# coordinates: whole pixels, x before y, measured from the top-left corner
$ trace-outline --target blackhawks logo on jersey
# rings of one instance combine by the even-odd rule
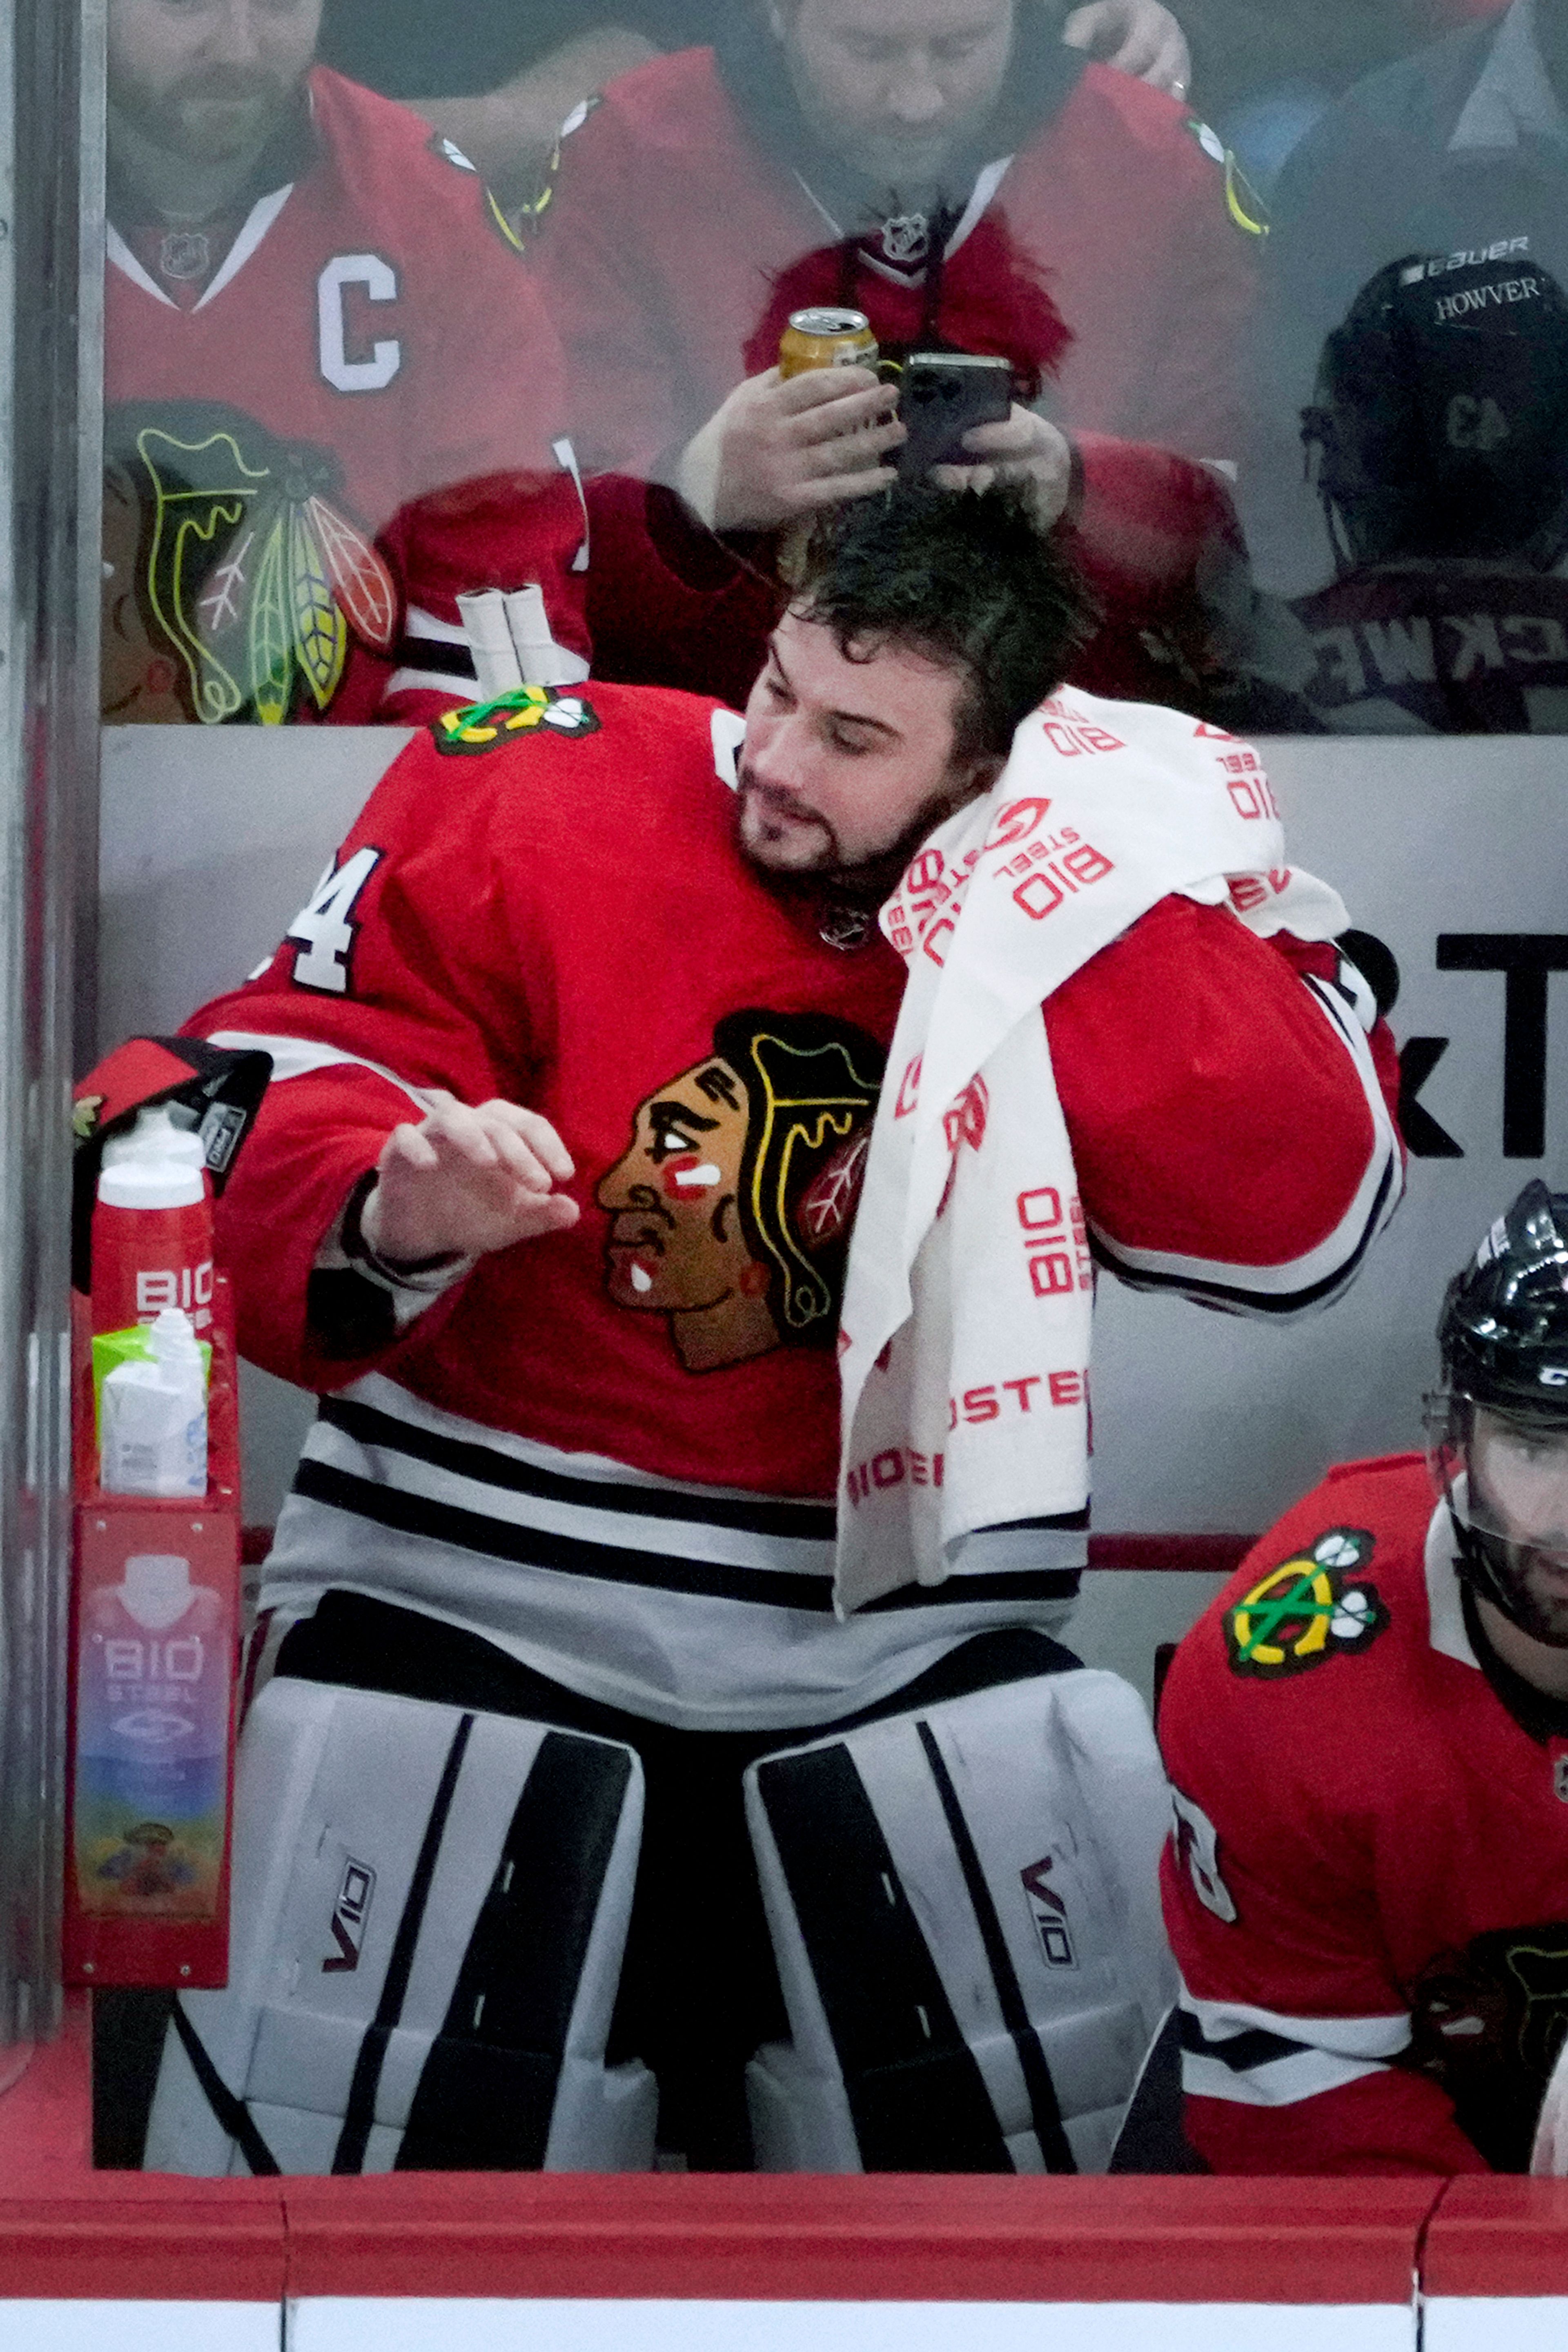
[[[341,681],[351,635],[379,652],[391,648],[397,611],[396,593],[387,565],[340,502],[336,460],[310,444],[283,442],[240,412],[214,404],[171,404],[122,412],[110,425],[110,487],[123,485],[121,503],[106,496],[106,528],[121,507],[137,539],[136,551],[105,545],[106,576],[132,567],[145,648],[175,658],[181,701],[202,724],[245,719],[280,724],[306,698],[324,709]],[[125,637],[123,601],[116,599],[115,643]]]
[[[706,1372],[742,1363],[782,1347],[834,1347],[849,1240],[885,1060],[884,1049],[857,1026],[819,1013],[747,1008],[721,1016],[712,1028],[710,1051],[655,1082],[633,1109],[627,1148],[599,1181],[595,1198],[609,1221],[605,1241],[605,1288],[616,1306],[665,1318],[677,1354],[687,1371]]]
[[[1388,1613],[1374,1587],[1360,1573],[1373,1557],[1373,1538],[1366,1530],[1336,1527],[1318,1538],[1312,1545],[1268,1572],[1224,1617],[1230,1666],[1237,1675],[1270,1679],[1296,1675],[1314,1667],[1337,1652],[1365,1647],[1389,1623]]]
[[[476,754],[541,730],[574,738],[598,731],[602,723],[590,704],[582,697],[550,687],[525,685],[488,701],[445,712],[431,726],[437,749],[447,753]]]

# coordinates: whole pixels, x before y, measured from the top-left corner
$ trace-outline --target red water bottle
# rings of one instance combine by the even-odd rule
[[[103,1333],[151,1323],[166,1307],[184,1309],[200,1338],[211,1334],[214,1276],[211,1197],[202,1146],[195,1132],[176,1127],[165,1106],[142,1108],[132,1135],[108,1144],[98,1185],[92,1232],[92,1328]]]

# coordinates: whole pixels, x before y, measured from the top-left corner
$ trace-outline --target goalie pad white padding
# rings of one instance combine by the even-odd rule
[[[642,1822],[643,1771],[629,1748],[514,1718],[289,1678],[277,1678],[258,1696],[246,1723],[237,1777],[229,1989],[180,1996],[164,2050],[146,2145],[145,2168],[195,2174],[377,2172],[406,2168],[647,2169],[652,2164],[657,2086],[640,2064],[605,2069],[605,2048],[629,1920]]]
[[[1166,1782],[1142,1701],[1117,1675],[1078,1668],[971,1694],[759,1761],[746,1776],[748,1813],[793,2038],[758,2053],[747,2077],[758,2163],[763,2170],[1104,2171],[1143,2058],[1174,1991],[1159,1903],[1158,1862],[1169,1821]]]

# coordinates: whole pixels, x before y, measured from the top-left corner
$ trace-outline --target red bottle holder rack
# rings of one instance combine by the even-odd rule
[[[70,1642],[69,1769],[63,1923],[63,1974],[66,1984],[207,1989],[223,1987],[227,1976],[229,1863],[236,1712],[241,1630],[239,1452],[232,1293],[221,1274],[215,1284],[208,1410],[208,1486],[205,1498],[155,1499],[105,1493],[98,1486],[89,1306],[75,1298],[73,1428],[76,1476]],[[227,1730],[220,1854],[205,1853],[200,1869],[174,1863],[152,1842],[125,1853],[113,1890],[94,1902],[88,1838],[79,1855],[79,1661],[83,1631],[96,1601],[124,1583],[126,1560],[146,1554],[178,1555],[189,1562],[191,1583],[217,1596],[216,1624],[206,1636],[220,1651],[227,1694]]]

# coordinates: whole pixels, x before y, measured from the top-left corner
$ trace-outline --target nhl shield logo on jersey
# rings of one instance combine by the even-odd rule
[[[1224,1616],[1224,1627],[1232,1672],[1269,1680],[1303,1673],[1340,1652],[1365,1648],[1389,1623],[1388,1612],[1374,1587],[1359,1573],[1372,1559],[1374,1538],[1363,1529],[1336,1527],[1318,1538],[1313,1544],[1270,1570]]]
[[[599,730],[601,723],[592,706],[582,696],[567,694],[551,687],[523,686],[489,701],[446,712],[432,723],[432,735],[439,751],[457,754],[477,754],[542,730],[559,735],[579,738]]]

